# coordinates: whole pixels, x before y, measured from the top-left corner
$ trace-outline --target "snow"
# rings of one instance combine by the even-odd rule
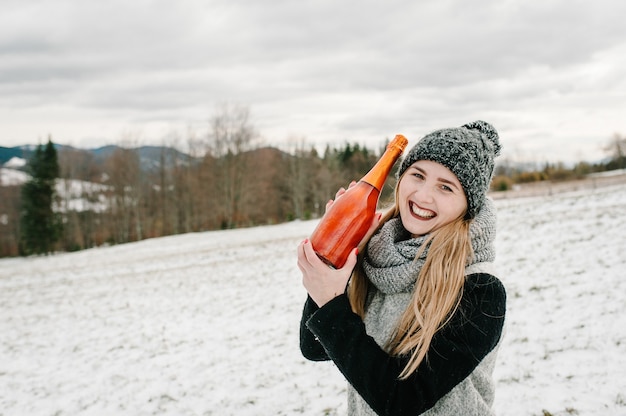
[[[6,168],[11,168],[15,169],[20,168],[26,166],[27,162],[26,159],[21,158],[17,157],[13,157],[7,161],[3,166]]]
[[[54,205],[53,209],[58,212],[66,212],[69,210],[80,212],[90,210],[97,212],[104,212],[110,205],[104,193],[112,189],[109,186],[91,182],[72,179],[57,179],[55,182],[55,191],[62,201],[58,206]],[[31,179],[30,175],[24,172],[18,170],[6,168],[0,168],[0,186],[18,186],[22,185]]]
[[[85,211],[104,212],[110,207],[109,201],[104,193],[113,189],[106,185],[91,182],[72,179],[57,179],[55,185],[56,194],[60,196],[61,202],[59,206],[53,206],[54,210],[60,212],[66,212],[70,210],[81,212]]]
[[[315,220],[254,228],[190,234],[43,257],[0,259],[0,415],[342,415],[346,408],[346,383],[332,363],[312,363],[301,357],[298,347],[298,324],[305,295],[295,258],[296,245],[314,229]],[[626,415],[626,279],[626,184],[571,193],[533,198],[496,200],[499,212],[497,269],[508,290],[507,328],[495,374],[497,384],[495,408],[499,415]]]
[[[587,175],[589,177],[594,178],[611,177],[615,176],[626,175],[626,169],[617,169],[613,170],[594,173]]]
[[[0,168],[0,186],[16,186],[21,185],[28,181],[31,176],[26,173],[18,170],[6,168]]]

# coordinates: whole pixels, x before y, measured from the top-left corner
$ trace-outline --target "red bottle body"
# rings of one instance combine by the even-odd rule
[[[356,185],[350,188],[332,204],[314,231],[310,238],[313,247],[319,257],[332,267],[339,268],[343,267],[350,253],[363,239],[370,227],[374,218],[381,190],[388,175],[395,162],[402,153],[408,142],[402,135],[397,135],[376,164]]]

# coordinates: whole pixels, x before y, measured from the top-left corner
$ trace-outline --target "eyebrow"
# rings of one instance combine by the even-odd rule
[[[455,189],[460,190],[457,184],[454,182],[445,178],[439,177],[436,179],[440,182],[450,185],[455,188]],[[417,166],[413,166],[411,167],[417,170],[426,176],[427,174],[427,172],[423,169]]]

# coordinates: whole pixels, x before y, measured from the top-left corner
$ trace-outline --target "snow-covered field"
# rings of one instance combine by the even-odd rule
[[[191,234],[46,257],[0,259],[0,415],[339,415],[345,413],[345,382],[332,363],[309,363],[301,357],[298,348],[298,323],[305,294],[295,260],[296,245],[314,229],[314,220],[248,229]],[[507,331],[496,373],[498,387],[495,405],[498,415],[626,415],[626,184],[593,190],[536,198],[497,200],[499,219],[497,267],[509,294]]]

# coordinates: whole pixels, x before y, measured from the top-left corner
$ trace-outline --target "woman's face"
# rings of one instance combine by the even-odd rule
[[[409,166],[398,183],[398,201],[400,216],[403,224],[413,237],[422,236],[432,232],[464,215],[467,209],[467,203],[464,191],[456,176],[446,167],[436,162],[424,160],[420,160]]]

